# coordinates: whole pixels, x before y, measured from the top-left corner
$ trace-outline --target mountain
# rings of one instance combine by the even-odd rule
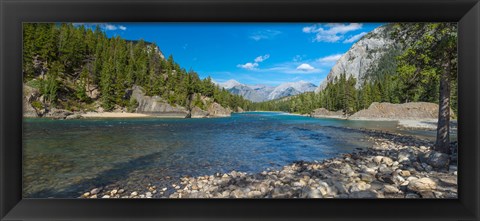
[[[221,83],[218,85],[226,89],[230,89],[235,87],[236,86],[242,86],[244,85],[235,80],[231,79],[232,80],[229,80],[223,83]]]
[[[242,96],[243,97],[248,100],[255,102],[260,102],[265,101],[267,100],[270,93],[275,88],[264,85],[248,85],[242,84],[235,80],[231,79],[223,83],[217,83],[219,86],[229,91],[230,93]]]
[[[246,99],[255,102],[261,102],[280,98],[295,95],[306,92],[315,91],[316,85],[305,81],[293,82],[284,83],[276,87],[268,86],[259,84],[255,85],[248,85],[242,84],[232,79],[223,83],[218,83],[219,86],[227,90],[233,94],[240,95]]]
[[[300,82],[290,82],[284,83],[276,87],[268,96],[268,100],[272,100],[284,97],[300,94],[306,92],[310,92],[315,90],[317,86],[313,84],[308,82],[302,81],[298,81]]]
[[[387,59],[398,53],[401,47],[402,48],[393,36],[393,30],[394,32],[393,24],[388,24],[379,27],[362,37],[360,40],[353,44],[351,48],[340,58],[332,68],[326,78],[318,87],[314,92],[319,92],[325,88],[327,84],[334,81],[336,77],[339,78],[341,74],[345,73],[348,80],[350,76],[356,77],[357,81],[355,87],[359,88],[370,74],[384,61],[394,59]]]

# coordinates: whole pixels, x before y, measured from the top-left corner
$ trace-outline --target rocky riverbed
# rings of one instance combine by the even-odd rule
[[[278,170],[267,170],[260,173],[252,174],[235,171],[195,177],[182,177],[170,186],[158,187],[145,183],[143,189],[124,189],[120,187],[98,187],[84,193],[80,198],[457,198],[457,143],[452,143],[452,156],[432,151],[432,142],[411,137],[375,131],[364,130],[374,142],[373,146],[334,158],[318,162],[295,162]]]

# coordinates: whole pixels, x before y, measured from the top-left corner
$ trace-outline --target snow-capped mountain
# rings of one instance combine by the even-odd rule
[[[234,94],[240,95],[246,99],[250,100],[254,102],[259,102],[271,100],[276,99],[283,97],[295,95],[306,92],[314,91],[317,86],[313,84],[308,82],[303,81],[295,82],[290,82],[282,84],[276,87],[258,84],[259,85],[248,85],[242,84],[232,79],[228,81],[222,83],[218,83],[219,86],[224,88],[230,92]]]
[[[284,97],[289,96],[300,94],[306,92],[314,91],[315,90],[317,86],[311,83],[303,81],[298,81],[300,82],[290,82],[284,83],[278,86],[269,94],[268,99],[268,100],[272,100]]]
[[[221,83],[217,84],[221,87],[225,88],[226,89],[230,89],[236,86],[240,86],[244,85],[242,84],[237,81],[233,79],[232,79],[230,80],[229,80],[223,83]]]

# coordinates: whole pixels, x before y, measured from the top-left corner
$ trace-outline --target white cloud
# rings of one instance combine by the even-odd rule
[[[305,27],[301,30],[305,33],[311,33],[313,31],[314,27],[315,26],[308,26],[306,27]]]
[[[350,43],[354,42],[358,40],[362,37],[368,33],[366,32],[362,32],[356,35],[351,36],[347,39],[342,42],[344,43]]]
[[[267,54],[263,56],[259,56],[254,59],[255,62],[257,63],[262,62],[268,59],[270,56],[271,55]]]
[[[304,63],[300,65],[295,69],[298,70],[307,72],[310,71],[315,70],[315,68],[310,65],[306,63]]]
[[[337,42],[345,38],[345,34],[352,31],[358,30],[362,28],[362,24],[358,23],[342,24],[344,23],[331,23],[327,24],[318,24],[310,26],[305,27],[301,30],[305,33],[315,33],[315,37],[312,41],[323,42]]]
[[[105,24],[104,27],[106,30],[115,30],[118,28],[114,25],[108,24]]]
[[[271,56],[268,54],[264,54],[266,55],[256,57],[254,60],[254,62],[250,62],[243,64],[238,64],[237,67],[249,70],[254,70],[260,65],[258,64],[268,59]]]
[[[117,30],[121,30],[124,31],[128,28],[122,25],[116,25],[108,23],[73,23],[74,26],[78,26],[83,25],[87,27],[100,26],[101,29],[111,31]]]
[[[252,70],[256,68],[257,66],[258,68],[258,63],[253,63],[249,62],[245,64],[241,64],[237,65],[237,67],[249,70]]]
[[[125,31],[127,28],[126,27],[121,25],[116,25],[110,24],[106,23],[108,24],[103,24],[102,27],[103,28],[106,30],[110,30],[111,31],[119,29],[123,31]]]
[[[282,33],[281,32],[276,30],[266,30],[262,31],[258,31],[253,33],[248,37],[256,41],[258,41],[264,39],[269,39],[273,38],[278,35]]]
[[[322,63],[331,63],[335,62],[339,59],[340,59],[343,54],[335,54],[333,55],[326,56],[318,59],[316,60]]]

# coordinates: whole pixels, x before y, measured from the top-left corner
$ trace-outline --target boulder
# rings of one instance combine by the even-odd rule
[[[399,191],[400,190],[396,187],[392,185],[385,185],[383,189],[384,192],[387,193],[398,193]]]
[[[429,178],[421,178],[419,179],[411,180],[408,185],[408,189],[412,191],[419,192],[423,192],[435,190],[437,186],[436,182],[433,179]]]
[[[90,84],[85,86],[86,91],[86,95],[90,98],[94,100],[98,99],[100,95],[100,92],[98,86]]]
[[[431,151],[419,156],[420,161],[429,165],[434,168],[439,169],[444,169],[448,168],[450,160],[450,158],[448,154],[446,154],[439,152],[435,151]]]
[[[53,109],[49,109],[43,116],[43,117],[55,119],[65,119],[69,116],[75,114],[72,112],[67,110],[61,109],[51,108]]]
[[[191,109],[190,113],[190,117],[193,118],[204,118],[208,117],[209,113],[208,112],[203,110],[196,106],[195,106]]]
[[[230,108],[225,108],[219,104],[215,102],[213,102],[208,106],[207,111],[209,115],[209,117],[227,117],[231,116],[231,112]]]
[[[175,105],[171,105],[166,101],[162,98],[158,96],[146,96],[143,91],[145,90],[139,86],[134,86],[132,93],[132,98],[138,102],[138,106],[134,112],[140,113],[159,114],[179,114],[187,116],[188,112],[186,108],[181,106]]]

